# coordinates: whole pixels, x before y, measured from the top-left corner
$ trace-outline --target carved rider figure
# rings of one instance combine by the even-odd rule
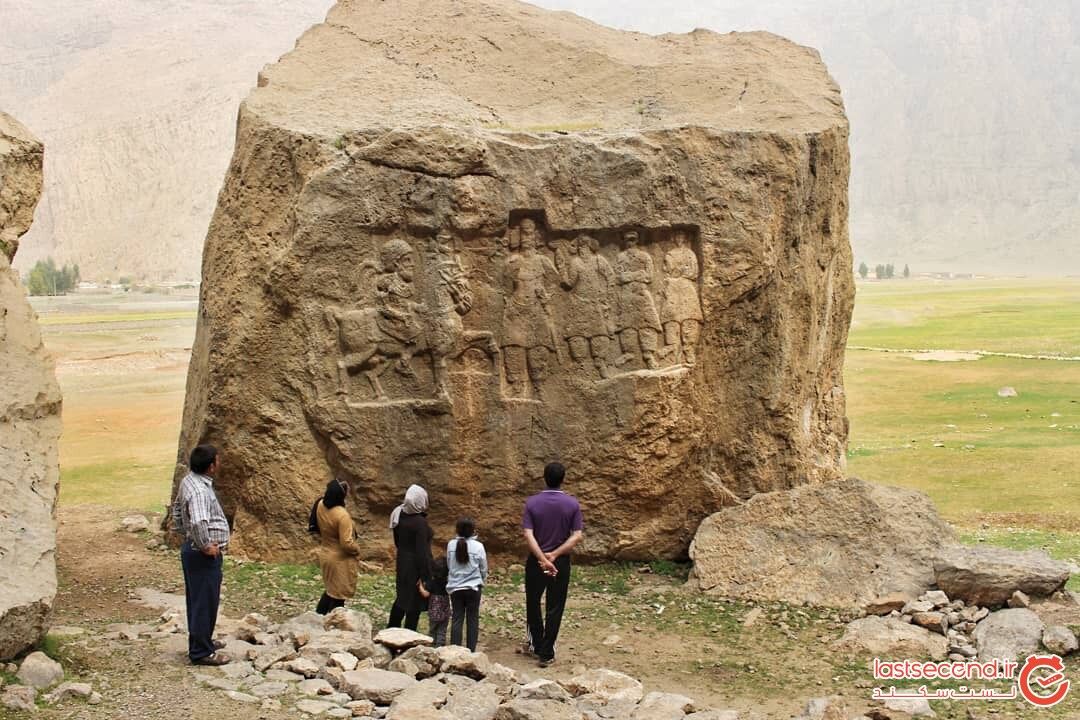
[[[688,365],[694,365],[696,361],[696,347],[699,337],[703,317],[698,289],[699,266],[696,254],[687,244],[687,231],[675,230],[673,237],[676,246],[666,253],[663,263],[664,282],[661,318],[663,325],[665,344],[660,353],[663,358],[673,354],[677,362],[680,343],[684,362]]]
[[[513,288],[505,301],[503,317],[503,346],[507,382],[513,385],[520,381],[523,368],[534,382],[541,378],[546,367],[548,353],[556,352],[554,328],[551,317],[549,284],[558,283],[559,277],[551,258],[537,251],[542,242],[541,233],[534,220],[525,217],[519,225],[520,249],[509,257],[506,264],[506,272]]]
[[[654,265],[649,253],[637,247],[639,238],[637,231],[628,231],[623,234],[624,249],[616,255],[614,267],[616,286],[616,317],[615,328],[618,333],[622,354],[616,362],[620,367],[633,360],[639,348],[644,364],[650,369],[658,367],[656,354],[661,324],[650,289],[653,279]]]
[[[563,335],[569,345],[571,358],[580,365],[591,356],[594,364],[603,379],[610,375],[607,360],[612,332],[610,314],[611,298],[614,276],[611,266],[606,259],[597,253],[600,244],[596,239],[582,234],[570,244],[569,249],[571,256],[565,268],[562,287],[569,291],[563,330]]]
[[[395,238],[384,243],[380,250],[381,272],[376,282],[376,324],[383,333],[402,342],[404,349],[398,361],[398,370],[407,374],[412,374],[410,359],[419,342],[423,330],[422,319],[423,306],[413,300],[416,291],[413,283],[415,267],[411,246],[404,240]]]

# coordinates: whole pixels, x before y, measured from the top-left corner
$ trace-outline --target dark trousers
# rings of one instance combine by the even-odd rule
[[[478,640],[479,624],[479,611],[481,599],[481,589],[459,589],[450,594],[452,611],[451,624],[451,645],[462,646],[462,628],[463,624],[467,625],[465,646],[471,651],[475,652]]]
[[[535,557],[529,556],[525,566],[526,609],[529,643],[533,651],[542,659],[547,660],[555,658],[555,646],[565,608],[571,573],[570,557],[565,555],[556,559],[557,576],[553,577],[546,575]],[[541,613],[541,599],[546,593],[545,612]]]
[[[419,608],[412,612],[407,613],[396,601],[391,609],[387,627],[404,627],[408,629],[416,631],[418,627],[421,610]]]
[[[316,612],[321,615],[325,615],[335,608],[342,607],[345,605],[345,600],[331,597],[326,593],[324,592],[317,605]]]
[[[215,651],[213,637],[218,612],[222,579],[222,558],[220,554],[214,557],[209,557],[192,546],[190,542],[185,542],[181,549],[181,562],[184,575],[189,646],[189,658],[193,661],[212,655]]]

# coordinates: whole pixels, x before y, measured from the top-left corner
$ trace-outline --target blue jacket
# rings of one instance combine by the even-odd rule
[[[449,571],[447,586],[447,592],[452,593],[457,590],[466,589],[476,590],[481,588],[485,582],[488,574],[488,567],[485,548],[482,543],[473,538],[467,539],[468,551],[468,563],[458,563],[456,556],[457,537],[449,542],[447,549],[447,559]]]

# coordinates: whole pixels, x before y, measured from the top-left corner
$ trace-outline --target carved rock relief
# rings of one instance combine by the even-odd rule
[[[397,236],[382,240],[376,258],[361,263],[356,305],[346,308],[331,306],[325,311],[336,338],[337,393],[351,405],[418,403],[448,413],[454,402],[451,374],[487,375],[501,402],[541,402],[551,383],[585,384],[615,381],[631,374],[682,373],[695,364],[703,317],[700,296],[701,267],[698,229],[688,226],[586,230],[549,230],[540,211],[512,211],[506,237],[461,239],[444,230],[425,238]]]

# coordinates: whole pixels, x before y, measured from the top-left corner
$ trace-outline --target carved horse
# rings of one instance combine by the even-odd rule
[[[379,379],[395,360],[400,360],[405,356],[429,355],[436,399],[451,401],[447,379],[447,360],[459,358],[470,349],[480,349],[493,359],[500,353],[492,332],[463,330],[459,317],[469,310],[461,304],[456,304],[433,317],[426,329],[410,344],[387,333],[378,322],[379,309],[374,307],[351,310],[328,308],[327,317],[337,334],[342,357],[337,363],[339,384],[338,393],[345,394],[349,376],[361,372],[365,375],[378,401],[389,400]]]

